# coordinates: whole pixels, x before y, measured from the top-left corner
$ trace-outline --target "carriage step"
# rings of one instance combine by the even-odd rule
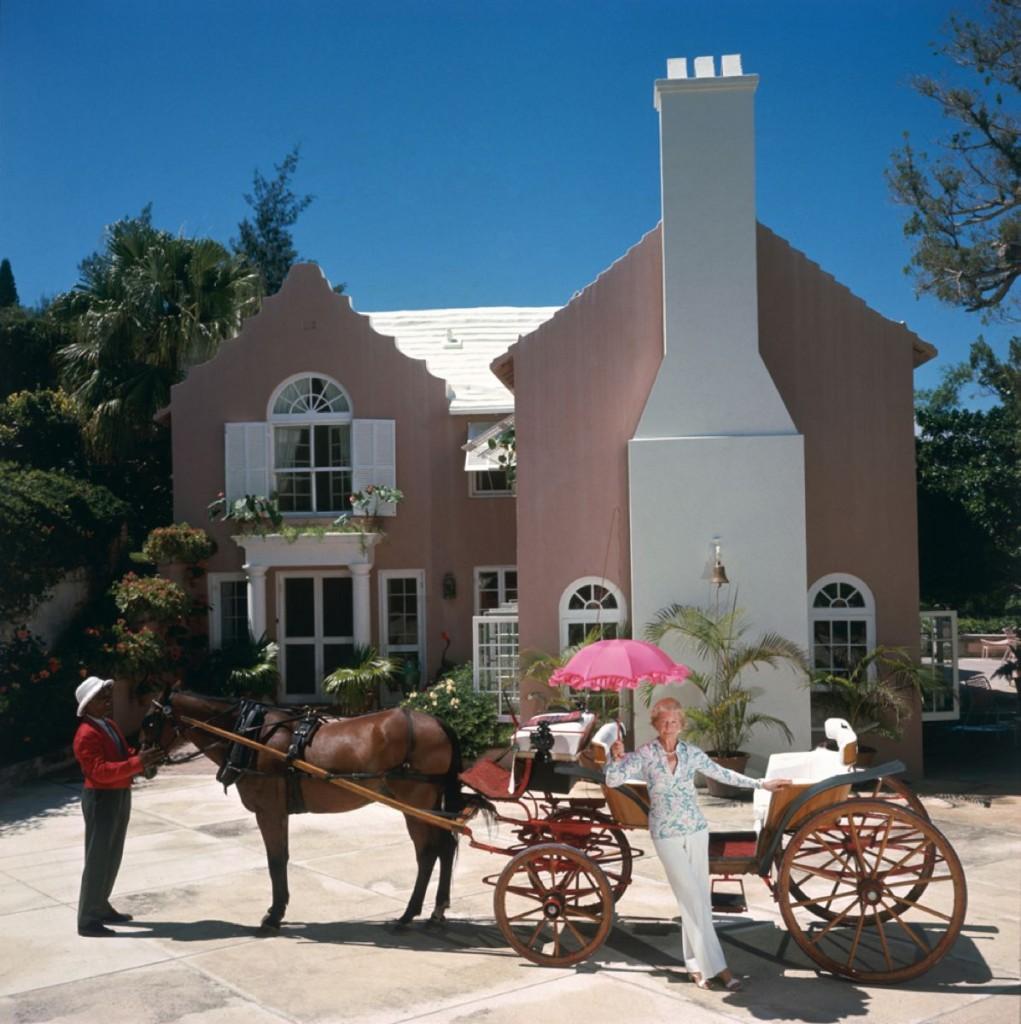
[[[722,913],[741,913],[747,910],[747,905],[743,882],[740,878],[713,878],[711,885],[711,904],[713,912]],[[737,886],[736,890],[726,891],[721,889],[720,886]]]

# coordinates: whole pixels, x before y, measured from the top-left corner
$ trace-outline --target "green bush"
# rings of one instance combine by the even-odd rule
[[[70,396],[60,389],[16,392],[0,403],[0,461],[10,461],[40,469],[60,470],[76,474],[86,458],[80,421],[77,410]]]
[[[401,703],[403,707],[428,713],[445,722],[458,737],[465,762],[474,760],[487,749],[499,743],[503,731],[498,722],[495,700],[491,695],[479,692],[474,689],[470,680],[447,678],[428,689],[414,694]]]
[[[53,471],[27,468],[5,461],[0,466],[0,534],[4,539],[3,556],[0,560],[0,620],[14,621],[28,613],[64,575],[76,568],[109,565],[111,548],[130,512],[129,506],[105,488]]]
[[[177,562],[193,565],[203,562],[213,555],[217,548],[215,540],[203,529],[189,526],[187,521],[152,530],[143,545],[141,553],[145,561],[154,564],[163,564]]]
[[[0,398],[19,391],[55,387],[57,382],[54,357],[57,350],[71,341],[66,330],[47,316],[41,316],[20,308],[5,308],[0,313],[0,366],[4,367],[0,379]]]
[[[979,618],[975,617],[958,617],[958,634],[994,634],[1001,633],[1008,629],[1017,629],[1021,623],[1021,615],[1016,614],[1012,615],[1006,613],[996,616]]]
[[[164,626],[179,622],[189,611],[192,601],[177,583],[159,576],[141,577],[130,571],[111,587],[111,594],[118,609],[132,622],[152,621]]]

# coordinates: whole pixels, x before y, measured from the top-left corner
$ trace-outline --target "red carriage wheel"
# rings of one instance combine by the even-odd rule
[[[519,954],[537,965],[563,967],[582,962],[600,948],[612,928],[614,905],[610,885],[598,864],[577,850],[563,844],[543,844],[522,850],[512,858],[499,877],[494,895],[495,916],[503,936]]]
[[[928,821],[891,801],[851,799],[817,812],[803,823],[783,852],[775,891],[787,929],[800,948],[825,970],[860,981],[886,983],[906,981],[924,973],[945,956],[955,941],[963,924],[967,897],[962,864],[946,838]]]
[[[615,826],[613,819],[596,811],[582,808],[562,808],[549,815],[548,822],[560,825],[566,825],[568,829],[550,827],[551,837],[554,841],[575,847],[597,863],[607,877],[615,904],[621,898],[631,883],[633,856],[629,841],[623,830]]]

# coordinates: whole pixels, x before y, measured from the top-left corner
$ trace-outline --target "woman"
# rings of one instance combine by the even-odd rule
[[[713,925],[708,866],[708,827],[696,800],[693,778],[696,771],[730,785],[747,788],[761,788],[771,792],[791,784],[789,779],[757,780],[717,765],[702,750],[678,739],[686,724],[682,706],[673,698],[663,698],[651,708],[651,722],[659,737],[627,755],[620,739],[610,746],[611,760],[605,771],[607,786],[618,787],[630,779],[642,779],[648,784],[650,796],[649,830],[681,910],[683,947],[686,968],[699,988],[709,989],[709,979],[718,977],[729,991],[741,990],[743,984],[729,970]]]

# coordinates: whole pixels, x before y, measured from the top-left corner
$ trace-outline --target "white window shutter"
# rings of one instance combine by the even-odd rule
[[[352,483],[354,491],[360,491],[370,484],[396,488],[395,431],[395,420],[353,419],[352,424]],[[374,509],[370,506],[362,511],[383,516],[396,516],[396,506],[392,503],[385,503]]]
[[[269,497],[270,491],[268,447],[269,443],[269,428],[266,422],[248,423],[225,423],[225,494],[228,505],[246,495]]]

